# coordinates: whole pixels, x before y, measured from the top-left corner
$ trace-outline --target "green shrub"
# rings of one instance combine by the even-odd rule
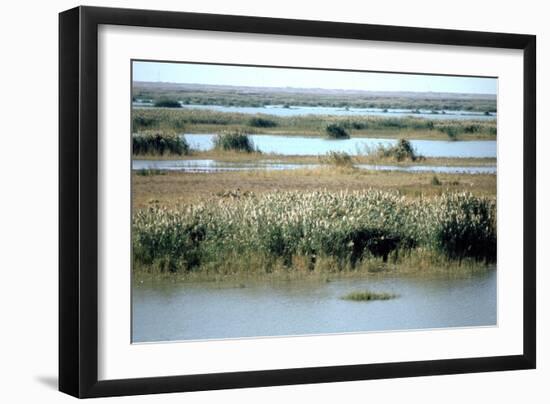
[[[248,122],[249,126],[265,128],[276,127],[278,123],[273,120],[265,118],[259,117],[252,117]]]
[[[132,136],[132,151],[134,155],[162,155],[166,154],[185,155],[189,153],[190,149],[188,144],[185,138],[174,133],[155,131],[139,132]]]
[[[231,132],[225,132],[217,135],[214,139],[214,148],[219,150],[228,151],[232,150],[235,151],[240,151],[250,153],[256,151],[252,139],[248,135],[242,132],[238,131]]]
[[[155,101],[154,104],[155,107],[164,108],[181,108],[181,105],[178,100],[163,98]]]
[[[346,130],[343,125],[336,123],[331,123],[326,126],[324,130],[328,137],[332,139],[346,139],[351,138],[349,134]]]

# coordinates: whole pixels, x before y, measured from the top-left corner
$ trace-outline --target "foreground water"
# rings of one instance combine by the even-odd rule
[[[319,137],[289,136],[279,135],[249,135],[254,144],[261,152],[285,155],[323,155],[329,152],[344,152],[354,155],[367,153],[381,145],[387,146],[396,144],[397,139],[354,138],[339,140],[332,140]],[[427,157],[483,158],[485,157],[496,158],[496,141],[453,141],[431,140],[410,140],[417,153]],[[214,134],[184,134],[186,139],[192,149],[204,151],[213,149]]]
[[[440,277],[384,277],[334,280],[330,282],[310,281],[297,281],[270,283],[223,284],[217,283],[175,283],[168,280],[134,284],[132,296],[132,342],[166,341],[338,333],[457,327],[495,326],[497,319],[497,279],[496,270],[492,269],[486,272],[462,278]],[[347,293],[365,290],[398,294],[399,298],[383,301],[359,302],[340,299]]]
[[[289,163],[273,160],[263,160],[252,162],[227,162],[209,159],[177,160],[141,160],[133,159],[132,164],[132,170],[156,170],[177,171],[195,173],[208,173],[238,171],[265,170],[287,170],[309,168],[316,168],[321,166],[321,164],[309,164]],[[386,165],[356,164],[355,167],[362,169],[378,171],[426,172],[457,174],[496,174],[496,166],[436,166],[420,165],[408,166]]]
[[[356,116],[378,116],[392,118],[413,117],[435,120],[493,120],[497,118],[495,113],[486,114],[481,112],[447,110],[443,111],[400,109],[358,108],[326,107],[298,106],[269,105],[264,107],[246,107],[215,105],[191,105],[181,104],[182,108],[189,109],[198,109],[232,113],[255,114],[265,114],[285,117],[294,116],[317,115]],[[148,102],[134,102],[132,107],[152,107],[154,103]]]

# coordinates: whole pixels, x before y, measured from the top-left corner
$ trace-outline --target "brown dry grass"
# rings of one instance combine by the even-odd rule
[[[192,173],[170,172],[160,175],[140,176],[132,175],[133,208],[139,209],[156,204],[173,207],[178,205],[191,203],[204,198],[234,197],[247,192],[261,193],[279,190],[293,190],[308,191],[322,189],[333,190],[360,190],[370,188],[388,190],[398,190],[404,194],[413,197],[435,195],[451,191],[467,190],[479,195],[496,195],[496,175],[436,174],[442,185],[432,185],[433,173],[414,173],[370,171],[350,168],[322,167],[315,169],[307,169],[272,171],[255,171],[208,173]]]

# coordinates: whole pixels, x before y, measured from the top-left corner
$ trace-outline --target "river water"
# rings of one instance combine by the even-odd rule
[[[482,273],[461,278],[436,276],[432,277],[383,277],[333,280],[329,282],[313,281],[297,281],[270,283],[221,284],[216,282],[202,283],[176,283],[169,281],[155,281],[135,284],[133,288],[132,342],[168,341],[300,335],[456,327],[495,326],[497,321],[497,279],[496,270],[492,269]],[[376,292],[385,292],[397,294],[397,298],[391,300],[362,302],[343,300],[342,296],[355,291],[362,291],[366,289]]]
[[[273,135],[249,135],[255,146],[260,152],[287,155],[323,155],[329,152],[344,152],[354,155],[367,153],[381,145],[387,146],[396,144],[397,139],[354,138],[339,140],[335,140],[316,137]],[[431,140],[410,140],[416,152],[426,157],[444,157],[473,158],[496,157],[496,141],[453,141]],[[204,151],[213,149],[214,134],[184,134],[185,138],[192,149]]]

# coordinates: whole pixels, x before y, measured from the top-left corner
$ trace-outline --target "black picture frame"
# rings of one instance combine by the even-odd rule
[[[317,21],[109,8],[78,7],[59,14],[59,390],[79,398],[300,384],[510,370],[536,368],[536,100],[536,36],[528,35],[373,25]],[[523,140],[524,144],[523,171],[524,188],[523,193],[523,351],[521,355],[324,367],[304,368],[98,381],[98,138],[98,28],[100,24],[317,37],[448,45],[518,49],[523,51],[524,69],[523,86]]]

